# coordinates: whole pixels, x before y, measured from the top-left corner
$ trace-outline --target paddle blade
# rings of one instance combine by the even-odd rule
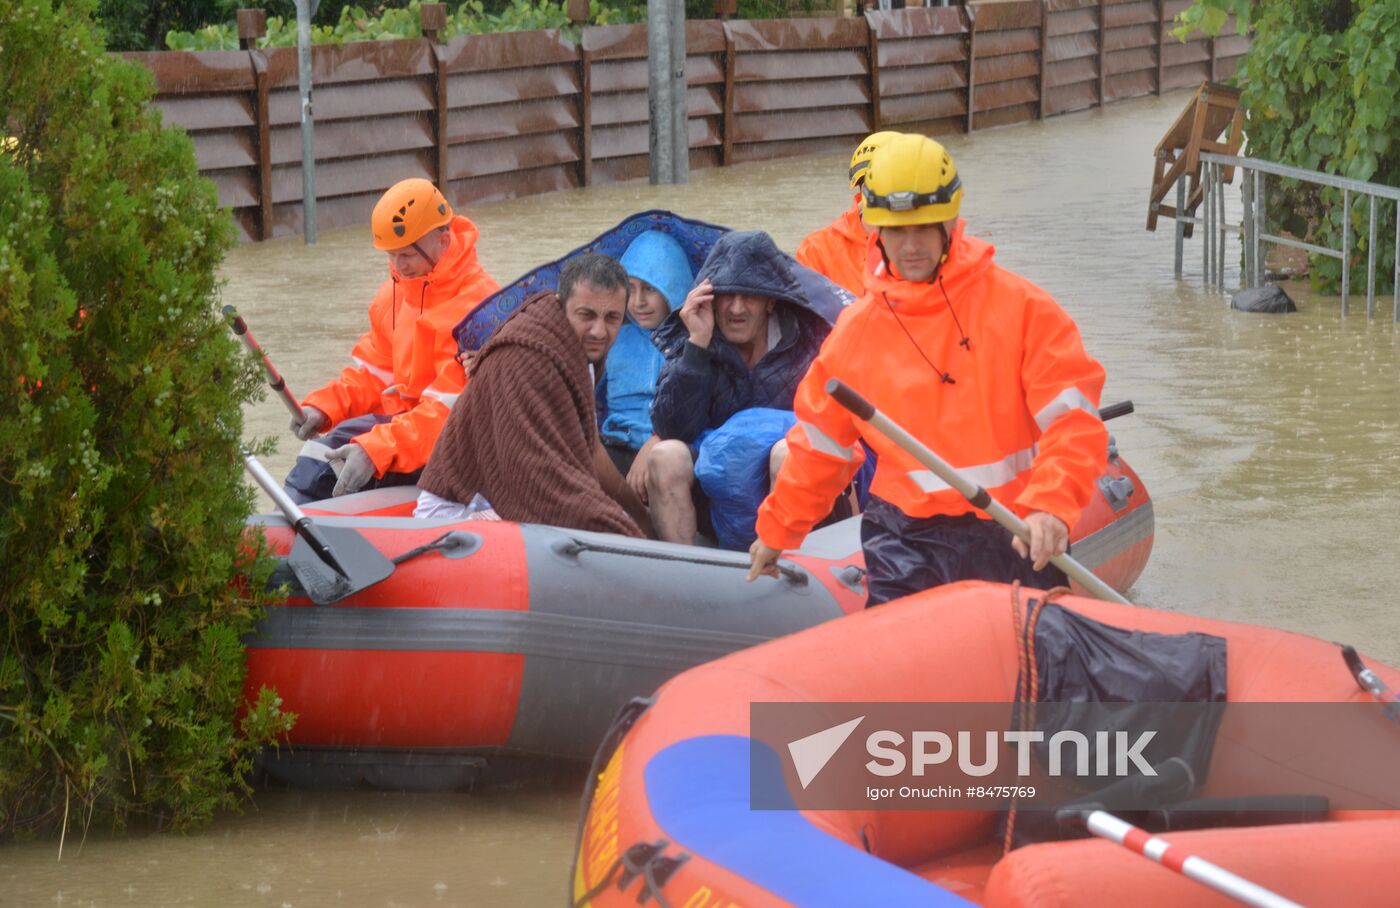
[[[315,529],[341,571],[322,558],[300,533],[287,557],[287,564],[310,599],[317,604],[332,604],[383,580],[394,572],[394,564],[353,528],[318,525]]]

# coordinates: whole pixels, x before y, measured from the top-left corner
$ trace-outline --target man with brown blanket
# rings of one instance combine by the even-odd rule
[[[422,492],[415,516],[467,516],[466,503],[481,495],[501,519],[599,531],[641,537],[646,513],[600,445],[595,414],[592,369],[601,366],[623,320],[629,286],[628,275],[617,262],[600,254],[584,254],[569,260],[561,270],[558,293],[542,292],[529,299],[505,321],[474,357],[466,390],[454,406],[418,484]]]

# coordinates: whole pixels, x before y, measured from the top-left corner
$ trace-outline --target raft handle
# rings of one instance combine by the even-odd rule
[[[395,566],[433,550],[441,551],[445,557],[453,559],[464,558],[476,552],[485,541],[479,534],[458,530],[453,530],[442,534],[428,543],[409,550],[391,559]]]
[[[1098,484],[1102,493],[1115,513],[1123,510],[1127,507],[1130,497],[1135,493],[1135,487],[1131,478],[1127,476],[1110,477],[1106,476],[1099,478]]]
[[[561,556],[575,558],[583,552],[591,552],[697,565],[732,568],[747,571],[750,562],[737,558],[729,560],[681,555],[668,552],[595,543],[566,536],[551,542],[550,547],[553,552]],[[779,564],[778,569],[783,578],[794,586],[806,587],[809,579],[806,571],[796,566]]]
[[[1130,399],[1113,404],[1105,405],[1099,409],[1099,416],[1101,420],[1105,422],[1115,418],[1134,413],[1135,409],[1133,402]]]

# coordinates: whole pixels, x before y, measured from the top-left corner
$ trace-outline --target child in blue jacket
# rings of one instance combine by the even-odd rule
[[[637,235],[619,260],[631,279],[627,318],[609,352],[597,390],[597,407],[602,441],[609,455],[630,486],[645,500],[647,453],[656,442],[650,413],[664,357],[652,342],[652,331],[683,303],[693,281],[693,273],[683,248],[671,235],[654,229]]]

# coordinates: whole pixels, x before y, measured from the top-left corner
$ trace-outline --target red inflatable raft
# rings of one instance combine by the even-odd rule
[[[745,583],[746,554],[506,522],[410,520],[416,489],[401,486],[348,496],[306,507],[319,524],[354,528],[385,556],[395,557],[453,531],[455,546],[422,554],[400,564],[389,578],[331,606],[296,597],[274,606],[248,643],[248,698],[265,685],[277,689],[286,709],[299,715],[288,746],[267,753],[262,764],[277,777],[298,784],[368,783],[393,788],[441,788],[469,784],[488,757],[511,754],[588,759],[618,708],[632,697],[645,695],[677,673],[740,649],[862,609],[865,597],[858,519],[813,532],[802,549],[786,558],[795,569],[786,579]],[[1140,479],[1115,454],[1072,535],[1072,554],[1124,592],[1141,573],[1153,545],[1152,503]],[[284,554],[294,538],[283,517],[267,515],[250,521]]]
[[[1027,845],[1004,856],[995,824],[1006,808],[973,810],[764,810],[751,807],[751,703],[860,703],[859,710],[884,702],[1009,703],[1016,701],[1019,660],[1008,586],[965,583],[939,588],[755,647],[679,675],[623,719],[598,757],[573,874],[573,904],[632,906],[651,903],[692,908],[865,905],[1116,906],[1234,905],[1210,890],[1107,841],[1082,839]],[[1224,637],[1230,702],[1357,703],[1367,719],[1354,747],[1371,755],[1371,773],[1309,763],[1316,741],[1270,756],[1270,767],[1328,791],[1392,808],[1400,730],[1357,685],[1335,644],[1269,629],[1070,597],[1061,603],[1071,612],[1114,627],[1167,635],[1193,631]],[[1167,833],[1169,842],[1303,905],[1392,906],[1398,904],[1395,866],[1400,865],[1400,812],[1391,809],[1320,812],[1323,822]],[[1241,755],[1250,749],[1248,735],[1220,733],[1201,798],[1247,787]],[[1376,667],[1383,681],[1400,687],[1400,671]],[[797,791],[791,766],[779,784]]]

